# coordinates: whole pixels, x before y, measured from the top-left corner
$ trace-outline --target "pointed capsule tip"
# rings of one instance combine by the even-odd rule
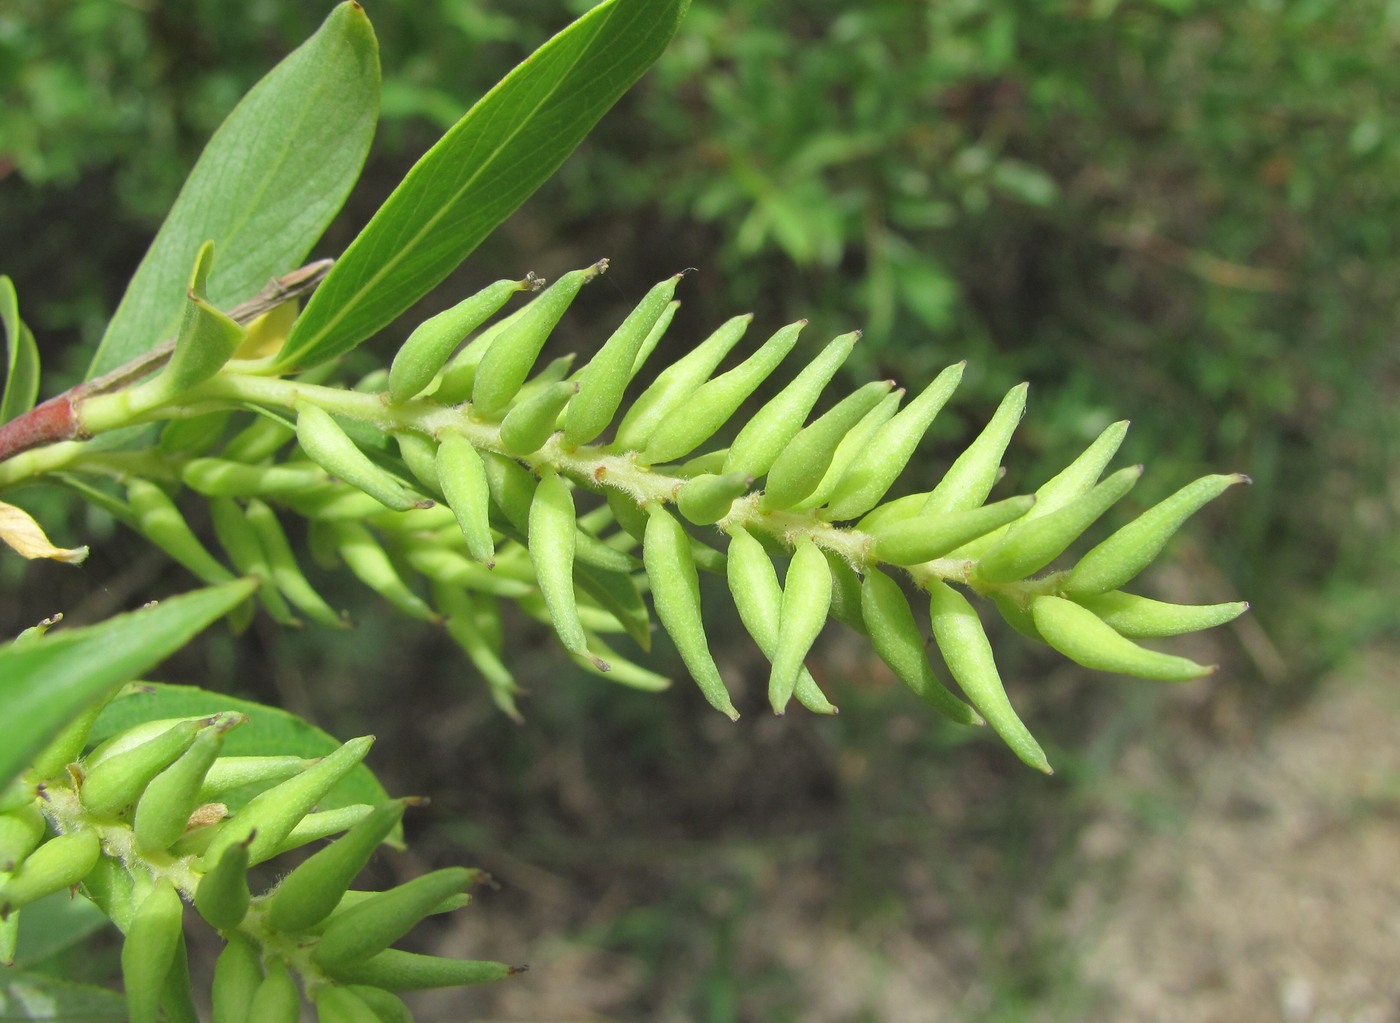
[[[507,974],[508,976],[512,976],[523,973],[528,972],[529,968],[528,964],[523,964],[519,965],[508,967]]]

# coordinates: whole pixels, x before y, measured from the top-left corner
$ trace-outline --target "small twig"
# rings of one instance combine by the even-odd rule
[[[0,461],[35,447],[66,440],[84,439],[75,411],[77,405],[86,397],[121,390],[164,366],[173,353],[176,342],[172,337],[127,363],[97,378],[80,383],[0,426]],[[272,280],[256,295],[228,310],[229,317],[242,325],[249,323],[276,307],[312,291],[328,273],[333,261],[325,259],[313,262]]]

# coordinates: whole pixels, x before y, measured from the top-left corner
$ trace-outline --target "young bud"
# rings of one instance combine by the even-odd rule
[[[411,589],[398,572],[388,554],[369,529],[357,522],[337,522],[329,527],[339,555],[357,578],[399,610],[410,617],[435,623],[439,618],[429,605]]]
[[[472,388],[472,404],[477,413],[489,417],[503,411],[520,390],[549,335],[583,285],[607,270],[607,261],[603,260],[590,267],[565,274],[530,303],[515,322],[496,337],[477,368]]]
[[[313,621],[331,628],[345,628],[349,625],[344,617],[329,605],[312,586],[303,573],[288,539],[275,513],[270,506],[260,500],[249,500],[246,509],[246,519],[256,536],[261,547],[274,584],[291,604]]]
[[[852,465],[871,457],[871,444],[880,430],[898,411],[905,394],[904,389],[895,389],[882,397],[840,440],[822,477],[812,492],[790,507],[798,511],[819,508],[824,505],[840,480]]]
[[[351,988],[339,985],[327,985],[316,990],[313,999],[317,1014],[317,1023],[383,1023],[383,1018]]]
[[[232,562],[241,574],[260,579],[258,599],[274,620],[283,625],[299,624],[285,600],[272,581],[272,571],[257,535],[248,521],[241,506],[230,498],[212,498],[209,503],[212,524],[217,538]]]
[[[36,803],[32,801],[0,814],[0,872],[12,873],[35,848],[46,833],[47,824]]]
[[[301,1003],[296,984],[284,962],[274,958],[267,965],[266,974],[256,991],[249,1006],[248,1017],[249,1023],[297,1023],[301,1015]]]
[[[327,482],[328,477],[324,470],[308,463],[296,465],[255,465],[219,458],[207,457],[193,459],[185,463],[181,470],[181,478],[185,485],[206,496],[245,497],[299,492]]]

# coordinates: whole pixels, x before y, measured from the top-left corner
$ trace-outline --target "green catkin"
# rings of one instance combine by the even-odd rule
[[[992,418],[982,432],[956,460],[931,493],[921,510],[921,514],[964,510],[982,504],[998,478],[1002,457],[1024,412],[1028,385],[1023,383],[1011,389],[1003,399]]]
[[[631,405],[620,423],[611,450],[640,450],[656,430],[661,421],[690,398],[743,336],[752,320],[752,313],[729,319],[691,351],[662,371],[653,382]]]
[[[997,733],[1024,763],[1048,774],[1053,773],[1042,749],[1020,720],[1010,703],[996,667],[990,644],[975,610],[963,595],[937,579],[930,583],[931,619],[935,640],[951,673],[972,703]]]
[[[797,542],[785,579],[780,608],[778,634],[773,657],[768,689],[770,704],[776,714],[782,714],[791,698],[805,658],[828,618],[833,580],[824,554],[809,537]]]
[[[538,390],[532,395],[517,402],[504,417],[500,425],[499,435],[503,446],[512,454],[521,456],[530,454],[541,448],[554,432],[557,418],[577,392],[579,384],[560,380]]]
[[[565,445],[574,447],[591,442],[605,430],[616,414],[628,385],[640,364],[639,355],[651,332],[669,305],[682,275],[677,274],[653,287],[578,375],[578,390],[565,411],[563,427]]]
[[[437,475],[447,502],[454,514],[471,556],[488,567],[493,566],[495,557],[494,542],[489,523],[489,510],[491,495],[486,469],[481,456],[473,445],[462,434],[449,430],[439,433],[436,463]]]
[[[1249,477],[1239,474],[1205,476],[1186,486],[1148,510],[1085,554],[1079,561],[1064,584],[1064,592],[1072,597],[1095,594],[1117,589],[1137,575],[1158,556],[1164,546],[1186,520],[1207,503],[1216,498],[1233,485],[1250,482]]]
[[[739,717],[711,654],[701,613],[698,574],[689,536],[682,525],[661,506],[648,508],[649,516],[643,543],[644,566],[651,585],[654,604],[661,623],[673,640],[686,666],[708,702],[733,720]]]
[[[179,894],[168,879],[160,878],[140,903],[131,921],[121,952],[121,963],[130,1023],[157,1023],[163,989],[175,959],[182,933],[183,904]]]
[[[960,362],[946,369],[910,403],[883,425],[867,446],[868,457],[854,460],[827,498],[826,516],[831,522],[858,518],[873,509],[888,491],[909,461],[920,442],[961,381],[966,363]]]
[[[721,471],[727,476],[734,475],[761,476],[767,472],[782,451],[801,428],[824,389],[851,352],[861,333],[855,331],[836,338],[784,388],[764,405],[741,429],[730,446]]]
[[[647,441],[642,453],[645,460],[652,464],[670,462],[684,457],[707,440],[733,416],[743,402],[777,367],[795,345],[799,333],[806,324],[805,320],[780,329],[739,366],[703,383],[683,405],[672,410],[658,425]]]
[[[1005,583],[1023,579],[1048,565],[1062,553],[1111,507],[1132,489],[1142,474],[1142,466],[1133,466],[1117,471],[1085,493],[1067,503],[1057,511],[1019,524],[1009,530],[1001,541],[976,562],[975,571],[979,579],[991,583]]]
[[[1189,681],[1211,674],[1216,668],[1195,663],[1185,658],[1147,649],[1120,635],[1092,612],[1069,599],[1048,595],[1034,599],[1032,611],[1037,629],[1046,642],[1072,661],[1088,668],[1161,681]]]
[[[874,542],[874,555],[878,560],[896,565],[909,566],[940,558],[973,539],[1025,515],[1034,506],[1035,500],[1032,496],[1018,496],[991,504],[956,512],[917,516],[892,522],[868,531]]]
[[[370,459],[327,411],[307,402],[297,402],[297,440],[308,457],[327,472],[392,510],[403,511],[430,503],[407,488],[399,478]]]
[[[426,390],[458,345],[495,313],[517,292],[531,288],[534,282],[529,278],[517,281],[505,280],[497,281],[452,307],[429,318],[415,328],[393,359],[389,370],[388,389],[390,400],[394,402],[407,401]]]
[[[583,285],[607,270],[607,261],[603,260],[590,267],[566,273],[534,299],[522,312],[521,316],[496,336],[477,367],[472,387],[472,406],[482,416],[493,417],[504,410],[520,390],[549,335]]]
[[[929,662],[924,637],[918,627],[907,599],[897,583],[877,568],[871,568],[866,573],[860,589],[859,606],[865,629],[877,653],[896,675],[921,699],[949,719],[962,724],[981,725],[984,721],[973,709],[947,689],[936,676]]]
[[[338,553],[355,576],[363,583],[409,617],[428,622],[436,622],[438,617],[431,607],[409,587],[398,572],[387,552],[367,527],[355,522],[336,522],[329,527]]]
[[[557,473],[547,470],[536,489],[529,516],[528,530],[530,558],[555,631],[568,652],[590,657],[574,589],[574,563],[578,531],[574,501],[569,483]],[[598,663],[601,669],[606,670],[606,663]]]
[[[405,800],[394,800],[378,805],[370,815],[352,827],[343,837],[315,853],[288,874],[273,892],[266,907],[266,919],[269,926],[283,932],[305,931],[328,917],[379,846],[402,819],[406,805]]]
[[[765,509],[776,510],[789,508],[810,495],[821,482],[841,441],[886,395],[892,385],[892,381],[878,381],[865,385],[844,399],[796,435],[772,464],[765,481],[762,504]]]
[[[1128,638],[1151,638],[1181,635],[1206,629],[1230,622],[1249,609],[1249,604],[1243,601],[1205,605],[1184,605],[1164,602],[1120,591],[1079,597],[1075,601],[1095,614],[1118,633]]]

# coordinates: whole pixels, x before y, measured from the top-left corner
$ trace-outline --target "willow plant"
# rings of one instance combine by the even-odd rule
[[[206,588],[82,629],[31,628],[0,650],[0,958],[12,960],[23,907],[69,889],[95,905],[123,931],[124,1011],[134,1023],[196,1019],[181,930],[187,904],[224,939],[211,991],[214,1023],[295,1021],[305,996],[324,1022],[410,1019],[399,992],[504,979],[523,967],[416,955],[394,946],[423,917],[463,906],[477,872],[444,868],[379,893],[352,887],[377,846],[398,843],[408,799],[391,799],[363,763],[373,737],[337,741],[286,712],[189,687],[130,683],[216,619],[345,627],[345,615],[307,580],[288,524],[321,563],[340,566],[405,616],[445,629],[475,666],[504,714],[519,714],[500,607],[511,603],[551,625],[564,652],[586,670],[643,690],[668,685],[646,662],[656,617],[709,704],[732,719],[739,715],[709,646],[698,573],[724,576],[743,623],[772,665],[766,692],[773,711],[837,712],[804,662],[829,618],[851,626],[931,710],[967,727],[988,725],[1025,764],[1048,773],[1048,759],[1007,698],[975,601],[1085,667],[1163,681],[1195,680],[1212,668],[1138,643],[1224,624],[1247,605],[1176,606],[1135,594],[1128,588],[1190,514],[1245,477],[1206,475],[1090,546],[1079,539],[1137,483],[1140,465],[1108,471],[1128,424],[1114,423],[1063,471],[1031,492],[992,499],[1028,390],[1018,385],[932,487],[907,494],[894,490],[930,425],[955,395],[962,363],[914,391],[880,380],[843,393],[837,377],[859,336],[847,333],[797,358],[801,321],[750,342],[751,316],[735,316],[678,358],[666,343],[684,273],[657,282],[583,366],[539,356],[580,290],[608,269],[604,259],[547,283],[528,273],[504,278],[417,326],[386,369],[346,382],[340,359],[427,293],[552,171],[665,46],[685,8],[684,0],[607,0],[560,33],[499,84],[425,155],[342,256],[299,266],[356,179],[376,118],[378,69],[373,30],[358,3],[341,3],[315,35],[255,86],[213,138],[127,290],[83,383],[37,406],[39,356],[8,280],[0,278],[9,370],[0,411],[0,489],[57,483],[107,511],[188,569]],[[0,531],[23,555],[80,561],[84,550],[59,550],[25,512],[3,503]],[[266,893],[249,891],[249,867],[337,834]],[[213,540],[200,537],[181,510],[205,502]],[[62,1004],[81,995],[57,980],[27,977]],[[929,660],[928,632],[947,674]]]

